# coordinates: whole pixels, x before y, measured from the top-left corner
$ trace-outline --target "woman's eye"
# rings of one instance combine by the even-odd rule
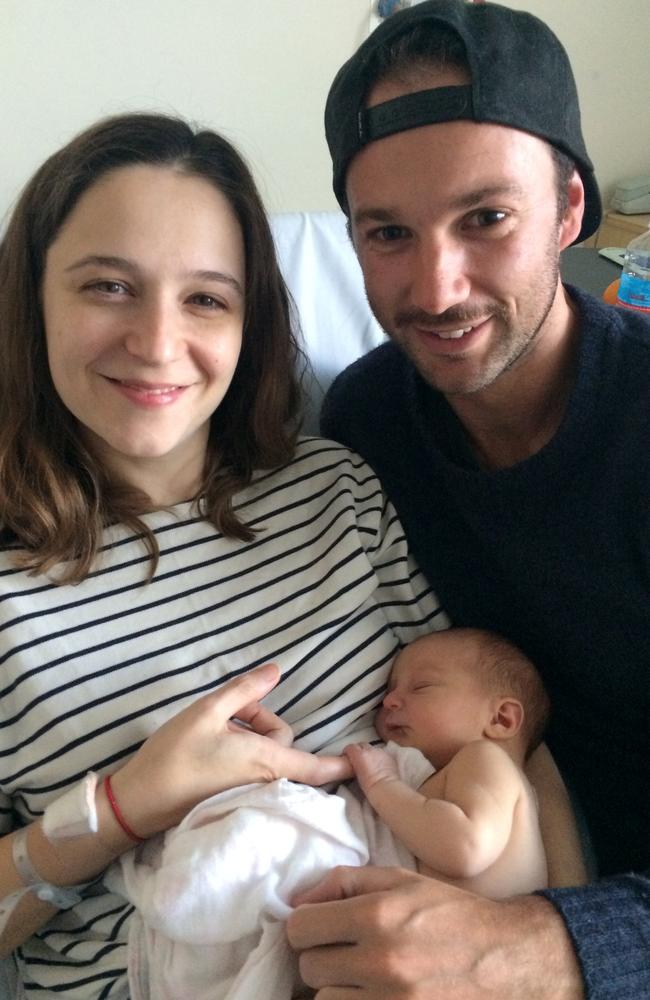
[[[201,308],[218,310],[227,308],[225,304],[222,300],[218,299],[213,296],[206,293],[198,293],[192,296],[191,296],[189,300],[192,304],[200,306]]]
[[[121,282],[109,280],[102,280],[98,281],[94,281],[85,287],[91,290],[96,291],[110,295],[128,294],[128,288]]]

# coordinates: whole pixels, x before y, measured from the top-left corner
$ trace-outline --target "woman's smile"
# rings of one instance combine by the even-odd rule
[[[233,379],[241,350],[244,314],[245,263],[242,230],[227,199],[207,180],[166,167],[134,165],[112,171],[87,190],[75,206],[47,253],[43,293],[43,306],[51,377],[62,401],[77,420],[93,450],[111,471],[133,486],[144,488],[141,460],[147,459],[146,492],[160,502],[192,495],[202,475],[211,417],[222,401]]]

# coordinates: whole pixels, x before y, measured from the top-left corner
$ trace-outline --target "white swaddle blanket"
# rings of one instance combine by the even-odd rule
[[[412,856],[396,841],[365,800],[359,801],[350,785],[333,794],[282,779],[268,784],[253,784],[220,793],[196,806],[178,827],[125,855],[109,869],[104,879],[111,889],[125,895],[136,906],[129,932],[129,983],[132,1000],[285,1000],[290,1000],[299,989],[297,961],[287,942],[284,923],[291,910],[289,901],[297,892],[314,884],[333,866],[367,864],[415,866]],[[390,745],[403,779],[417,787],[433,770],[419,752]]]

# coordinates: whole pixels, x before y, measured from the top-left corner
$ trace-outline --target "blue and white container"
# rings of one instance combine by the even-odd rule
[[[646,231],[631,241],[626,249],[623,265],[623,269],[618,292],[617,305],[627,308],[642,311],[650,317],[650,226]]]

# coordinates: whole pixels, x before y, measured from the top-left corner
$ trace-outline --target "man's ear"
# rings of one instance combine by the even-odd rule
[[[560,223],[559,243],[562,250],[571,245],[580,233],[585,206],[584,197],[584,188],[582,180],[577,170],[574,170],[572,175],[568,182],[566,192],[567,206]]]
[[[489,720],[484,729],[484,734],[487,738],[497,741],[506,741],[512,739],[520,730],[524,720],[524,710],[521,702],[513,698],[501,698],[494,703]]]

